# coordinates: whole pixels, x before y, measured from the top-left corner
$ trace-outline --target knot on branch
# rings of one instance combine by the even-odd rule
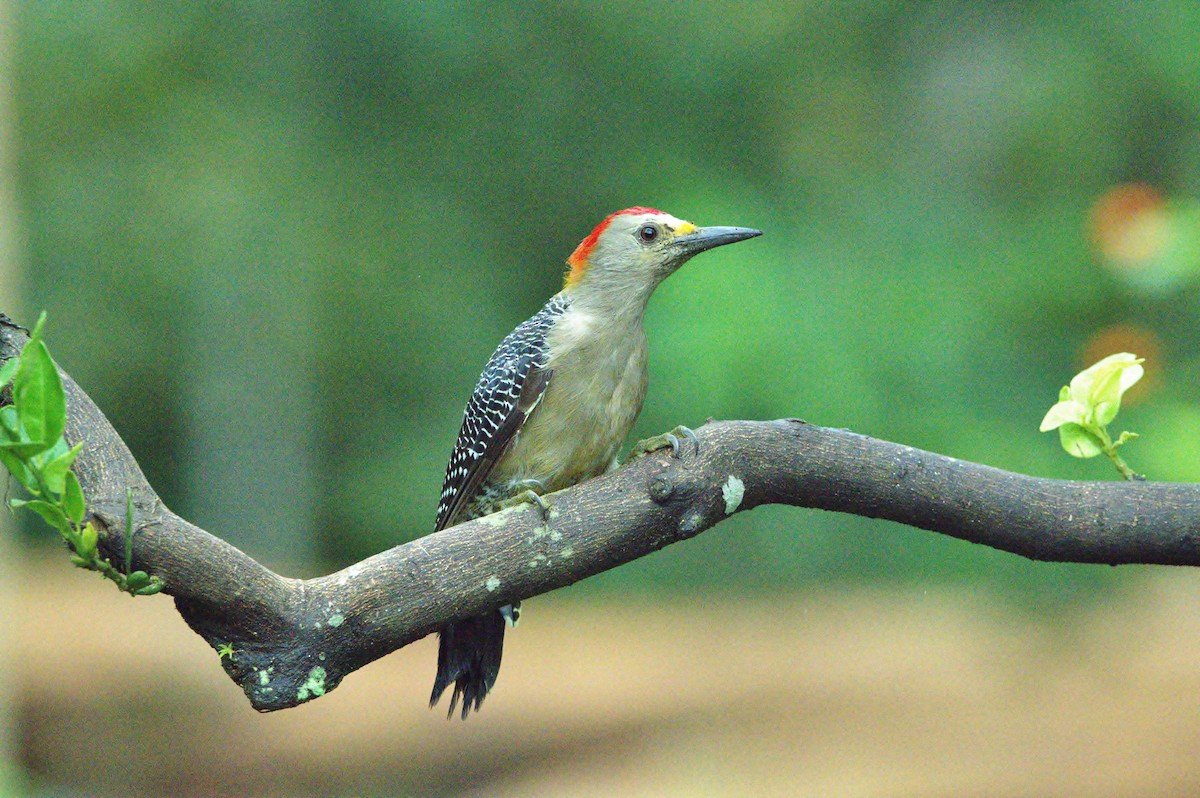
[[[689,502],[703,489],[702,474],[697,473],[696,463],[688,462],[695,459],[695,454],[680,452],[676,454],[668,454],[658,459],[658,469],[647,479],[647,491],[654,504],[665,507]]]
[[[677,518],[668,535],[659,544],[663,545],[693,537],[719,520],[720,493],[714,490],[714,475],[708,473],[703,457],[698,453],[682,450],[658,458],[656,471],[649,476],[646,483],[649,496],[655,504],[671,512]]]
[[[673,495],[675,490],[676,484],[668,475],[660,474],[650,478],[648,486],[648,491],[651,499],[658,505],[663,505],[669,502]]]

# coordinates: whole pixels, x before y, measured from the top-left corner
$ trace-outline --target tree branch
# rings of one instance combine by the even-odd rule
[[[101,531],[101,552],[115,563],[123,563],[127,487],[135,499],[133,566],[162,578],[183,619],[215,649],[228,652],[219,661],[257,709],[265,711],[295,706],[334,688],[345,675],[460,618],[559,588],[696,535],[737,512],[773,502],[892,520],[1041,560],[1093,563],[1200,564],[1200,486],[1143,482],[1074,482],[1030,477],[792,419],[769,422],[712,422],[698,430],[696,446],[685,440],[676,458],[669,449],[648,454],[611,473],[547,497],[552,507],[545,520],[533,506],[515,508],[395,547],[328,576],[299,581],[275,574],[239,550],[182,519],[163,505],[118,434],[86,394],[64,373],[68,407],[67,442],[85,442],[76,466],[92,518]],[[28,338],[0,315],[0,363],[18,353]]]

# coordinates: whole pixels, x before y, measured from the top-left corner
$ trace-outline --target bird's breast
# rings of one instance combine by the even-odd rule
[[[606,322],[579,314],[573,318],[569,313],[555,333],[547,366],[553,372],[545,394],[530,415],[515,441],[492,474],[501,480],[537,479],[551,492],[608,471],[641,410],[647,387],[647,352],[645,335],[640,322],[628,329],[597,335],[595,325]]]

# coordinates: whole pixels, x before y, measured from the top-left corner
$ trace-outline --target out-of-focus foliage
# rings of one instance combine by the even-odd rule
[[[18,41],[19,182],[32,307],[51,310],[57,356],[110,415],[169,504],[190,518],[273,562],[313,571],[427,533],[464,401],[495,343],[558,288],[563,258],[606,212],[648,203],[701,224],[756,225],[765,237],[700,258],[661,287],[651,306],[652,388],[637,436],[706,419],[796,416],[1036,475],[1110,479],[1105,463],[1074,461],[1036,427],[1061,385],[1081,367],[1122,349],[1146,356],[1146,378],[1126,396],[1123,419],[1140,433],[1138,467],[1154,480],[1200,480],[1199,323],[1200,12],[1190,2],[1107,3],[877,2],[686,5],[624,1],[605,3],[32,3],[20,5]],[[845,578],[991,579],[1025,593],[1060,594],[1105,578],[1101,569],[1048,566],[876,522],[781,507],[741,516],[700,539],[590,581],[589,585],[778,587]]]

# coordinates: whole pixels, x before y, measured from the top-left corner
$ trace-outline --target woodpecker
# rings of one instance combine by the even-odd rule
[[[564,288],[501,342],[483,371],[465,409],[463,422],[448,464],[436,516],[435,531],[493,512],[504,502],[537,485],[540,492],[554,492],[617,467],[617,453],[640,412],[647,390],[647,340],[642,321],[649,299],[656,287],[693,256],[708,249],[762,235],[760,230],[737,227],[699,227],[653,208],[633,207],[610,214],[581,242],[568,259]],[[516,624],[519,602],[452,624],[439,631],[438,669],[429,705],[434,706],[448,686],[454,685],[448,716],[462,699],[462,719],[478,708],[498,677],[506,624]]]

